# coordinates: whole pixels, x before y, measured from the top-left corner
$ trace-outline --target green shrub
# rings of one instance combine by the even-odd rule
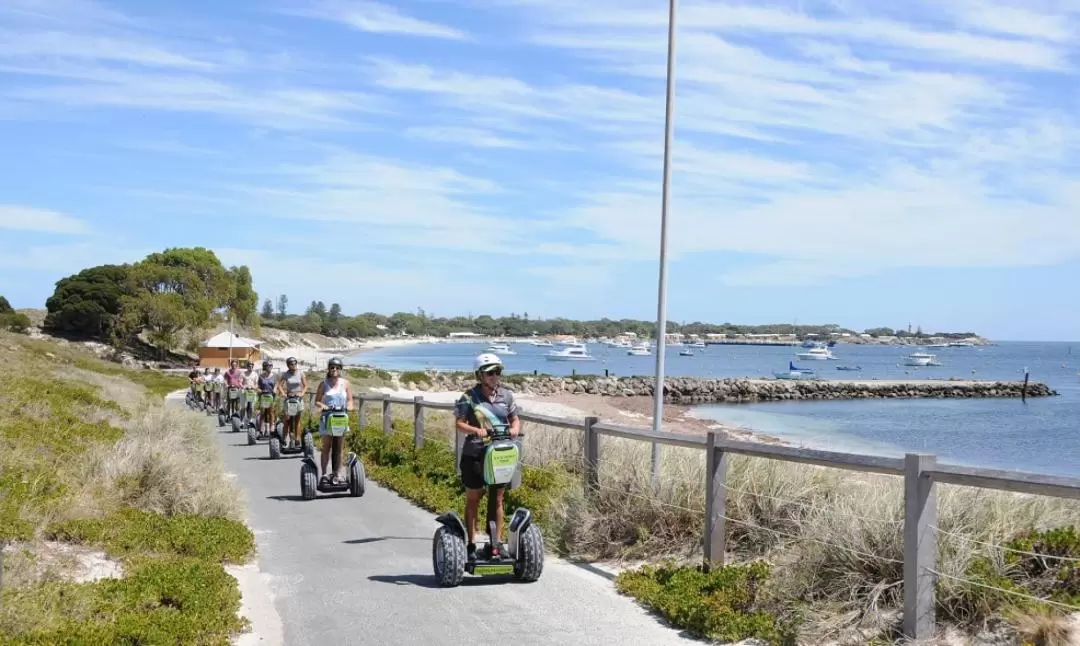
[[[419,371],[405,371],[399,377],[399,381],[404,384],[411,382],[418,384],[425,383],[430,383],[430,378],[425,372]]]
[[[0,329],[5,329],[12,332],[19,333],[25,333],[32,326],[32,322],[26,314],[15,312],[9,312],[7,313],[0,313]]]
[[[947,607],[952,615],[977,623],[1003,610],[1039,611],[1048,610],[1047,605],[1019,595],[1025,595],[1048,599],[1071,606],[1080,607],[1080,533],[1074,525],[1046,530],[1030,530],[1005,543],[1003,557],[1000,562],[984,556],[973,559],[965,576],[971,583],[961,584],[953,597],[947,599]],[[1061,614],[1060,609],[1050,608],[1054,613]]]
[[[731,565],[713,569],[665,564],[621,572],[616,579],[616,587],[620,593],[633,597],[647,607],[659,613],[674,625],[685,628],[696,636],[726,642],[755,638],[774,644],[793,644],[798,621],[794,617],[780,622],[772,612],[760,607],[759,592],[770,572],[768,563],[759,561],[745,565]]]
[[[220,565],[197,559],[174,556],[162,558],[134,559],[127,564],[125,577],[87,583],[49,582],[29,588],[4,590],[2,594],[3,611],[0,615],[0,646],[43,646],[57,644],[105,646],[115,644],[195,644],[228,646],[230,635],[245,629],[248,623],[239,617],[240,596],[236,581]]]
[[[197,558],[218,563],[238,563],[243,561],[254,551],[254,538],[250,529],[240,522],[224,518],[212,518],[190,515],[167,516],[126,508],[104,518],[74,519],[55,523],[48,528],[47,535],[50,539],[79,544],[90,544],[103,547],[110,556],[119,557],[142,554],[167,554]]]
[[[48,380],[17,375],[0,392],[0,402],[8,412],[0,418],[0,541],[30,538],[35,526],[34,519],[61,509],[76,483],[69,482],[70,472],[64,465],[78,458],[94,445],[116,442],[124,433],[104,420],[94,421],[95,417],[107,415],[121,417],[127,416],[116,402],[103,400],[91,386],[60,380]]]

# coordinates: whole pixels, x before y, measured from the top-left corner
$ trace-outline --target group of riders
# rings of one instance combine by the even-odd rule
[[[286,371],[275,375],[271,361],[263,361],[261,372],[255,373],[250,363],[241,371],[236,360],[231,361],[229,370],[223,373],[217,368],[191,371],[189,375],[193,398],[221,412],[223,392],[226,397],[226,411],[229,416],[240,411],[241,395],[255,394],[243,397],[249,418],[256,412],[252,410],[253,402],[258,402],[258,432],[260,437],[267,437],[273,429],[276,416],[280,413],[284,425],[283,440],[289,446],[301,446],[300,420],[309,381],[293,356],[286,359]],[[455,405],[455,428],[465,439],[459,463],[461,481],[466,491],[466,509],[467,559],[475,559],[479,501],[488,490],[483,473],[485,441],[489,434],[479,417],[494,418],[507,427],[511,438],[517,437],[522,429],[518,408],[512,392],[500,383],[504,365],[497,355],[484,352],[474,359],[473,368],[476,384],[464,392]],[[325,414],[334,410],[352,410],[352,392],[350,383],[342,377],[343,361],[333,357],[328,363],[326,379],[319,384],[314,400],[320,419],[321,450],[323,478],[335,484],[341,483],[340,444],[336,448],[332,475],[327,474],[327,462],[335,443],[341,442],[344,438],[331,436],[325,427]],[[495,537],[501,536],[504,521],[503,502],[505,485],[491,487],[488,518],[496,523]],[[496,538],[488,547],[488,556],[497,555],[501,546]],[[292,407],[296,412],[291,416],[285,402],[298,400],[301,405]]]
[[[279,415],[284,427],[282,440],[286,447],[299,446],[301,442],[301,431],[300,422],[303,411],[303,399],[308,386],[307,375],[298,366],[297,358],[289,357],[286,361],[286,372],[274,373],[273,363],[268,360],[261,362],[261,372],[256,372],[251,362],[241,369],[237,360],[231,360],[228,371],[207,367],[201,372],[194,367],[188,375],[191,399],[197,404],[208,410],[222,411],[228,416],[246,414],[247,418],[256,420],[257,438],[264,439],[270,436]],[[295,414],[290,415],[285,403],[290,400],[298,401],[298,405],[293,407]]]

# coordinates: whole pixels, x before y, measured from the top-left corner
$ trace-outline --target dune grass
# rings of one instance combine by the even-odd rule
[[[625,572],[618,580],[619,588],[692,632],[713,637],[756,637],[783,644],[797,627],[801,643],[887,644],[898,638],[903,576],[903,479],[736,455],[730,465],[727,484],[727,567],[711,573],[699,571],[704,523],[704,452],[664,447],[660,491],[650,490],[650,444],[617,438],[600,437],[600,491],[586,496],[582,486],[582,433],[526,422],[524,460],[529,501],[541,507],[547,548],[572,559],[665,562]],[[936,570],[971,583],[941,577],[938,586],[938,620],[969,634],[995,628],[1030,636],[1033,624],[1060,635],[1064,611],[981,587],[989,585],[1080,606],[1079,563],[1016,554],[993,545],[1040,554],[1080,558],[1080,534],[1067,528],[1080,525],[1080,505],[1076,501],[946,485],[939,486],[939,562]],[[382,439],[380,407],[369,405],[364,442],[396,443],[399,449],[389,454],[367,446],[368,475],[434,511],[460,506],[460,487],[453,469],[452,416],[443,411],[425,413],[425,437],[439,447],[412,454],[412,406],[394,405],[394,435]],[[729,626],[732,597],[724,586],[754,580],[753,595],[744,599],[743,631],[727,632],[717,622]],[[556,478],[558,486],[528,483],[529,475]],[[775,623],[751,620],[766,608]],[[767,562],[766,570],[749,570]]]
[[[7,414],[0,418],[0,541],[14,566],[0,594],[0,644],[229,643],[229,636],[243,629],[237,584],[222,564],[245,562],[254,550],[253,534],[240,520],[242,503],[238,489],[226,479],[214,441],[202,417],[176,408],[164,408],[160,395],[186,383],[186,379],[154,371],[130,370],[104,362],[77,346],[1,334],[0,359],[9,370],[0,391],[0,405]],[[82,557],[95,552],[114,560],[122,576],[78,581],[72,577]]]

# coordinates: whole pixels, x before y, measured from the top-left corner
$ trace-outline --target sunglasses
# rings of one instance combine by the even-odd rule
[[[494,368],[482,371],[484,375],[493,375],[500,376],[502,373],[502,368]]]

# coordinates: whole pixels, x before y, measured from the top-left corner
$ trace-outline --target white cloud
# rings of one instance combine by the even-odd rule
[[[0,204],[0,229],[58,234],[79,235],[89,233],[90,229],[86,222],[61,212],[19,205],[7,204]]]
[[[395,34],[466,41],[468,35],[456,28],[407,16],[394,7],[377,2],[358,0],[329,0],[315,3],[311,7],[285,9],[285,13],[339,22],[359,31],[375,33]]]

